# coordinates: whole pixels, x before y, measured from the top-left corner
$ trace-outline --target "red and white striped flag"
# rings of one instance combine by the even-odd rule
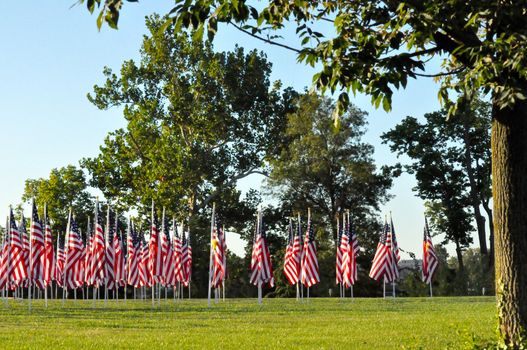
[[[55,278],[55,271],[56,265],[54,248],[53,244],[51,226],[48,215],[47,210],[47,204],[44,207],[44,243],[45,247],[43,267],[44,267],[44,282],[45,286],[49,286]]]
[[[82,286],[84,279],[84,247],[83,243],[76,220],[73,217],[70,211],[70,227],[66,237],[67,243],[65,247],[65,256],[64,275],[65,287],[69,289],[75,289]]]
[[[424,283],[431,284],[432,280],[438,265],[438,259],[433,246],[426,218],[425,219],[425,223],[423,243],[423,248],[422,271],[422,278]]]
[[[125,253],[121,236],[117,228],[114,236],[113,245],[114,250],[115,254],[115,262],[114,267],[116,284],[116,288],[125,286],[127,281],[125,259]],[[117,227],[118,218],[116,213],[116,225]]]
[[[8,265],[8,277],[9,285],[12,289],[20,285],[27,276],[27,266],[25,260],[23,239],[16,225],[12,211],[10,208],[9,221],[9,234]]]
[[[8,228],[9,226],[9,222],[6,223],[6,228],[3,239],[0,251],[0,289],[4,289],[8,283],[8,278],[9,254],[9,232]]]
[[[91,277],[91,263],[92,259],[91,255],[92,253],[93,237],[93,233],[91,228],[90,219],[88,218],[87,228],[86,233],[86,242],[84,252],[85,250],[84,259],[84,280],[86,284],[87,285],[91,285],[92,278]]]
[[[304,286],[310,287],[320,282],[319,272],[319,268],[317,256],[317,251],[315,239],[315,234],[312,226],[312,222],[310,213],[309,212],[308,217],[306,234],[305,236],[303,250],[301,268],[301,281]]]
[[[54,270],[55,274],[54,278],[57,283],[58,286],[63,287],[64,287],[64,278],[65,256],[65,250],[64,245],[65,236],[63,241],[60,236],[59,234],[57,237],[57,248],[56,257],[55,262],[56,260],[56,265]]]
[[[349,288],[354,285],[357,279],[357,265],[356,258],[360,248],[359,247],[357,238],[355,230],[353,225],[350,219],[348,212],[346,216],[343,220],[344,230],[342,238],[341,248],[342,254],[342,282],[345,287]]]
[[[31,269],[30,276],[33,285],[42,290],[46,286],[45,281],[45,240],[41,222],[39,218],[35,202],[33,200],[32,207],[31,236],[31,260],[30,265]]]
[[[105,271],[106,267],[105,242],[104,231],[102,221],[102,215],[99,209],[99,204],[97,200],[95,206],[95,211],[93,239],[91,245],[90,260],[90,279],[89,284],[96,287],[104,285],[106,279],[106,275]]]
[[[144,233],[141,233],[140,252],[138,263],[139,270],[140,286],[150,287],[153,283],[152,277],[150,273],[149,265],[149,246],[144,237]]]
[[[395,264],[391,241],[391,235],[390,233],[391,229],[389,224],[385,221],[384,229],[382,232],[373,261],[369,276],[374,280],[378,281],[385,277],[385,282],[391,282],[395,279],[394,272],[394,264]]]
[[[126,261],[127,265],[126,269],[127,271],[127,283],[132,286],[136,288],[140,288],[139,272],[140,266],[139,268],[140,249],[139,238],[134,228],[133,222],[130,219],[129,222],[127,232],[127,257]]]
[[[226,248],[225,237],[224,232],[219,219],[217,213],[214,218],[212,245],[213,252],[212,279],[212,286],[216,288],[220,287],[222,283],[225,279],[226,273]]]
[[[390,218],[390,228],[389,237],[391,240],[391,246],[393,257],[393,259],[394,263],[392,267],[393,269],[392,273],[394,277],[394,281],[398,279],[399,277],[399,269],[398,265],[401,258],[399,252],[399,250],[395,232],[393,221],[391,217]]]
[[[268,246],[266,232],[264,227],[262,214],[260,212],[257,219],[255,238],[254,237],[251,264],[251,273],[250,282],[254,285],[260,285],[269,284],[270,288],[274,286],[274,280],[272,268],[272,264]]]
[[[174,266],[175,270],[174,272],[176,281],[182,283],[186,281],[185,270],[183,264],[183,243],[178,232],[177,225],[174,219],[173,230],[173,234],[174,232],[173,238],[174,262]]]
[[[27,272],[27,276],[24,280],[22,284],[23,287],[29,287],[29,283],[31,268],[30,262],[31,254],[30,239],[28,235],[27,228],[27,222],[22,212],[21,214],[21,219],[19,223],[19,229],[20,237],[22,238],[23,244],[24,250],[23,248],[24,263],[26,267]]]
[[[337,217],[337,229],[336,252],[336,285],[343,283],[343,265],[342,267],[343,259],[343,252],[346,252],[348,242],[347,239],[344,243],[343,231],[344,221],[341,226],[339,220]]]
[[[117,221],[115,219],[116,216],[108,204],[107,213],[106,229],[105,250],[105,271],[106,279],[105,284],[106,288],[112,290],[117,288],[116,277],[116,264],[114,242],[114,237],[116,234],[116,225]]]
[[[149,264],[149,274],[152,279],[152,283],[161,283],[163,279],[163,274],[162,276],[163,268],[162,241],[159,236],[159,227],[158,223],[157,214],[154,209],[154,204],[152,201],[152,213],[151,230],[149,244],[148,246],[149,252],[148,260]]]
[[[183,233],[182,257],[182,263],[184,271],[185,280],[183,281],[184,287],[188,287],[191,280],[192,266],[192,249],[190,239],[190,231],[187,231],[186,238],[184,232]]]
[[[302,234],[300,221],[296,222],[296,229],[293,229],[292,219],[290,219],[289,226],[289,238],[287,247],[284,265],[284,274],[286,278],[290,285],[294,285],[298,283],[300,279],[300,273],[301,257],[302,247],[300,243]]]
[[[163,268],[163,277],[164,281],[166,287],[172,286],[176,286],[176,275],[175,271],[176,267],[175,264],[176,259],[176,255],[174,247],[175,243],[175,233],[173,233],[173,241],[171,240],[169,227],[168,220],[163,212],[162,226],[161,230],[162,234],[161,236],[162,240],[162,248],[164,253]],[[172,231],[177,230],[175,219],[173,219]]]

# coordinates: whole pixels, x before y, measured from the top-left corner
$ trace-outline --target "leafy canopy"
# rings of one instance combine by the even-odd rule
[[[461,1],[411,0],[402,2],[389,0],[372,2],[368,0],[348,1],[271,1],[258,4],[244,0],[178,0],[169,15],[176,32],[186,29],[193,29],[198,39],[206,32],[210,40],[215,36],[219,23],[228,23],[258,39],[296,51],[299,60],[313,66],[319,62],[323,69],[314,76],[314,83],[321,90],[341,91],[338,102],[341,110],[349,104],[349,93],[361,92],[371,95],[373,104],[390,110],[393,90],[406,86],[408,79],[423,75],[435,77],[443,81],[438,95],[443,102],[449,103],[449,92],[454,91],[455,95],[472,95],[477,91],[492,92],[496,104],[501,108],[510,107],[517,101],[526,99],[527,57],[525,50],[527,43],[527,27],[524,22],[527,11],[527,1]],[[97,5],[100,9],[98,27],[105,21],[112,27],[116,27],[123,0],[90,0],[85,2],[91,12]],[[282,44],[273,33],[279,32],[289,23],[295,26],[298,37],[298,48]],[[442,61],[441,70],[432,74],[424,73],[426,65],[434,57]],[[326,22],[334,27],[329,34],[318,29]],[[449,106],[450,115],[457,109],[457,103]]]

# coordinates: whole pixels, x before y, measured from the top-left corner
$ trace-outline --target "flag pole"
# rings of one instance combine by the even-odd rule
[[[29,265],[28,279],[29,283],[28,292],[28,302],[29,312],[33,311],[32,310],[32,301],[31,303],[32,295],[31,293],[32,289],[32,274],[33,268],[32,249],[33,251],[32,242],[32,237],[31,232],[34,224],[33,219],[34,215],[35,215],[34,211],[35,207],[35,200],[33,196],[32,201],[32,210],[31,217],[29,234],[28,236],[30,248],[29,249]]]
[[[223,302],[225,302],[225,281],[227,273],[226,266],[227,249],[225,249],[225,250],[223,253],[223,262],[224,274],[222,282],[222,288],[223,298]],[[226,234],[225,227],[223,224],[223,240],[222,244],[226,247],[227,247],[226,240]]]
[[[311,224],[311,209],[312,208],[308,207],[308,221],[307,221],[310,226]],[[310,294],[310,288],[308,283],[307,292],[307,298],[309,302]]]
[[[64,306],[65,298],[67,295],[67,279],[66,281],[67,273],[66,275],[67,269],[68,258],[67,249],[67,238],[69,238],[68,234],[70,229],[71,218],[72,212],[72,208],[70,207],[68,218],[67,227],[65,237],[65,249],[64,247],[65,255],[65,261],[63,275],[63,295],[62,306]]]
[[[386,276],[383,276],[383,298],[386,298]]]
[[[431,280],[429,284],[430,288],[430,296],[432,299],[433,295],[432,290],[432,285]]]
[[[213,203],[212,214],[211,221],[210,242],[210,246],[209,267],[208,288],[208,307],[212,306],[211,305],[211,288],[212,282],[211,278],[212,278],[211,274],[212,270],[212,262],[213,250],[212,245],[213,233],[215,217],[215,203]]]
[[[337,225],[335,242],[336,250],[336,255],[338,256],[340,248],[339,234],[339,230],[340,224],[339,216],[337,214]],[[342,278],[342,269],[337,264],[337,269],[339,269],[338,274],[340,274],[342,280],[338,281],[339,289],[339,297],[341,298],[343,297]]]
[[[300,238],[300,242],[299,242],[302,248],[302,252],[300,258],[300,267],[299,265],[300,270],[298,276],[298,282],[297,284],[300,288],[300,296],[302,301],[302,303],[304,298],[303,294],[304,290],[303,286],[301,283],[302,268],[304,251],[303,250],[303,246],[302,237],[303,239],[301,224],[301,216],[300,212],[297,213],[298,223],[298,229],[301,233]]]
[[[6,275],[6,282],[5,287],[2,288],[2,296],[5,306],[7,306],[7,301],[8,295],[6,295],[8,278],[7,273]],[[6,221],[6,227],[5,225],[6,230],[4,233],[2,248],[7,245],[6,239],[8,238],[7,234],[9,231],[9,218],[7,218]],[[9,247],[6,248],[9,249]]]
[[[152,229],[154,222],[154,201],[152,198],[151,215],[151,219],[150,238],[150,242],[152,239]],[[152,307],[156,306],[155,305],[155,279],[153,275],[152,278],[152,284],[151,288],[152,300]],[[150,262],[150,259],[148,263],[156,265],[154,264],[157,262]]]

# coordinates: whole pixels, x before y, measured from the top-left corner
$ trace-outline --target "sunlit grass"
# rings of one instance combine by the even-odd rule
[[[419,348],[428,349],[461,348],[471,334],[483,340],[492,338],[495,326],[495,299],[490,297],[464,298],[432,298],[362,299],[347,300],[314,298],[301,304],[293,299],[265,299],[263,306],[258,306],[255,299],[229,299],[224,303],[214,304],[209,310],[206,300],[162,301],[153,307],[151,301],[108,301],[106,305],[101,301],[67,301],[63,307],[61,301],[50,301],[47,310],[42,300],[33,301],[33,310],[29,314],[27,301],[9,300],[7,306],[0,304],[0,349],[34,349],[38,348],[59,349],[113,349],[140,348],[145,349],[178,348],[252,349],[256,348],[279,349],[304,348],[329,349],[388,349]]]

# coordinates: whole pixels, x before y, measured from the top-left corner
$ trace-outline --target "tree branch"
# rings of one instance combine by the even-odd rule
[[[235,28],[244,33],[257,39],[269,44],[281,47],[297,53],[300,53],[301,50],[292,47],[287,45],[276,42],[271,40],[252,33],[249,31],[243,28],[231,21],[229,23],[235,27]]]

